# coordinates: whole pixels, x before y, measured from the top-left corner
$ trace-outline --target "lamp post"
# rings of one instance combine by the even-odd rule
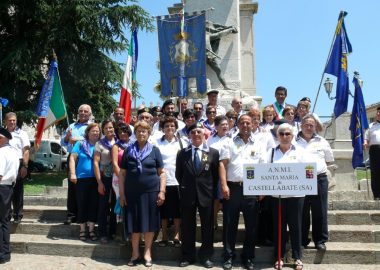
[[[332,97],[330,96],[332,91],[333,86],[333,82],[329,79],[331,78],[327,78],[324,83],[324,87],[326,92],[327,93],[330,100],[332,100],[336,98],[337,97]]]
[[[328,95],[328,97],[331,101],[332,100],[336,99],[336,97],[331,97],[332,90],[333,86],[333,81],[329,79],[331,78],[326,78],[326,79],[323,85],[324,85],[325,90]],[[357,77],[362,88],[363,82],[359,77],[359,72],[357,71],[355,71],[354,74],[355,77]],[[349,89],[349,91],[348,92],[351,97],[355,97],[354,96]]]

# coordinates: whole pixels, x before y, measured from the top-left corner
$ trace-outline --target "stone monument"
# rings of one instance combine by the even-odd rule
[[[189,14],[196,12],[206,11],[207,31],[206,42],[209,42],[207,52],[208,62],[206,75],[210,83],[210,88],[219,90],[219,97],[218,102],[228,110],[233,97],[241,97],[246,108],[256,103],[260,104],[262,98],[256,95],[255,57],[254,44],[254,28],[253,15],[258,11],[258,4],[249,0],[186,0],[185,12]],[[197,95],[195,84],[190,80],[189,84],[190,88],[191,97],[196,99],[201,97]],[[170,14],[179,13],[182,8],[182,4],[176,4],[168,9]]]

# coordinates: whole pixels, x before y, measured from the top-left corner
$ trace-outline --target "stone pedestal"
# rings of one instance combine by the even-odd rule
[[[347,112],[338,117],[331,120],[331,131],[327,137],[330,137],[331,145],[333,151],[335,162],[338,167],[335,171],[335,177],[336,183],[335,190],[358,190],[358,185],[352,164],[352,157],[353,151],[351,137],[349,127],[350,126],[351,114]]]
[[[347,112],[338,117],[338,118],[332,120],[333,122],[332,131],[334,139],[334,141],[332,144],[332,148],[337,149],[352,149],[352,144],[350,132],[349,128],[351,119],[351,114]]]

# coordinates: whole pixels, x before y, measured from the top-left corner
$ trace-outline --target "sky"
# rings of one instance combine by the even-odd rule
[[[256,58],[256,95],[263,98],[262,105],[273,103],[275,88],[280,85],[285,86],[288,90],[287,103],[296,105],[302,97],[309,96],[314,105],[337,23],[338,16],[341,10],[349,12],[345,19],[345,23],[348,36],[352,45],[353,51],[348,57],[348,68],[351,92],[355,93],[352,81],[354,71],[359,71],[361,77],[364,82],[363,93],[366,105],[371,105],[380,101],[376,86],[380,78],[380,54],[376,51],[379,47],[380,31],[380,17],[378,13],[380,6],[380,1],[376,0],[359,1],[355,0],[266,0],[258,2],[258,13],[254,15],[254,42]],[[140,92],[143,98],[137,101],[137,106],[144,102],[148,106],[152,101],[154,105],[163,103],[153,89],[155,85],[159,80],[159,72],[155,66],[159,58],[158,51],[157,31],[151,33],[139,32],[139,55],[137,73],[137,81],[141,85]],[[168,14],[167,8],[175,3],[180,3],[180,0],[140,0],[138,4],[153,16]],[[316,104],[315,111],[321,117],[331,117],[336,100],[329,100],[322,84],[318,99]],[[119,62],[125,62],[127,57],[127,51],[125,53],[112,57]],[[349,97],[348,111],[352,110],[353,98]],[[335,81],[335,77],[325,74],[323,81],[328,77]],[[335,96],[335,83],[331,97]]]

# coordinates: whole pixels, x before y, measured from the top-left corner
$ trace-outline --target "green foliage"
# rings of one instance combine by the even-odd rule
[[[91,105],[96,119],[101,119],[109,115],[117,105],[111,96],[119,91],[123,72],[119,64],[106,55],[125,51],[129,43],[124,30],[135,28],[147,31],[153,31],[152,20],[147,12],[137,5],[138,1],[92,0],[2,0],[0,4],[0,75],[1,81],[0,96],[9,99],[9,106],[3,112],[14,111],[20,115],[18,119],[29,123],[36,117],[34,112],[36,108],[46,72],[54,51],[57,56],[61,81],[64,93],[66,105],[70,121],[75,118],[79,105],[85,103]]]

